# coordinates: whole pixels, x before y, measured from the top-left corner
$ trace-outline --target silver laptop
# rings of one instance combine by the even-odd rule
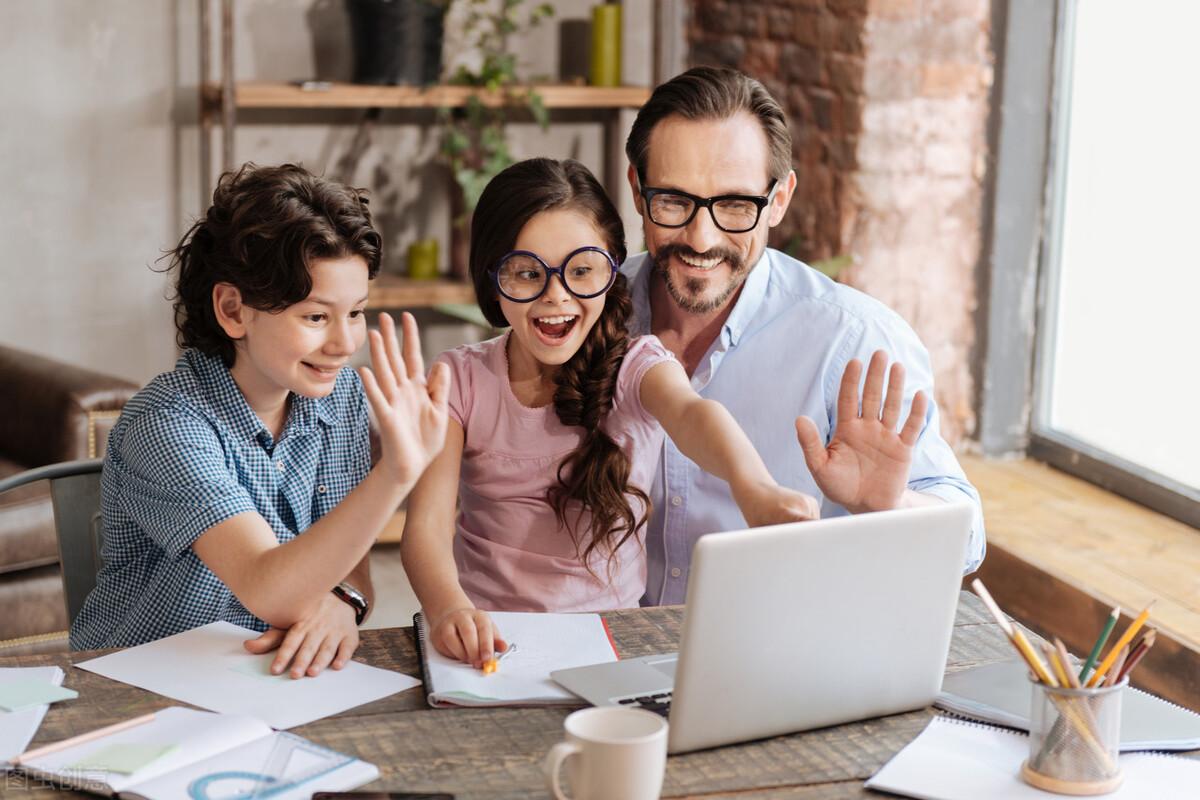
[[[638,706],[669,716],[669,753],[679,753],[911,710],[931,704],[939,691],[950,642],[973,510],[968,504],[946,504],[701,536],[694,548],[679,652],[551,672],[552,679],[592,704]]]

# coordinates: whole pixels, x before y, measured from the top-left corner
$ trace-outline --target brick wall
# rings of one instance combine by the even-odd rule
[[[850,254],[854,261],[839,278],[890,305],[911,323],[931,352],[944,435],[959,447],[974,432],[974,391],[969,363],[974,339],[975,271],[980,255],[988,93],[991,81],[990,0],[693,0],[689,29],[691,63],[731,65],[760,79],[785,106],[792,128],[798,187],[786,220],[773,234],[772,244],[807,260]]]

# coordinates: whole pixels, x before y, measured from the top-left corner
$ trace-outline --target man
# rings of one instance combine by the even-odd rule
[[[683,364],[699,394],[724,403],[751,438],[777,482],[820,498],[823,517],[951,501],[980,501],[939,432],[928,353],[910,327],[888,307],[767,246],[768,230],[782,220],[796,185],[787,123],[781,108],[758,81],[730,69],[695,68],[658,87],[638,114],[626,145],[629,180],[642,221],[647,252],[630,258],[623,267],[634,297],[631,333],[655,333]],[[726,486],[702,472],[667,441],[651,494],[654,509],[647,535],[649,566],[645,605],[683,603],[692,546],[701,534],[745,527]],[[984,558],[985,538],[981,512],[976,513],[964,571],[974,571]]]

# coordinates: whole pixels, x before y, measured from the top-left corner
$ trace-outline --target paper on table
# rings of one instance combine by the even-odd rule
[[[0,766],[6,765],[14,758],[26,750],[47,712],[48,706],[43,704],[26,710],[11,712],[0,712]],[[64,678],[64,672],[58,667],[31,667],[29,668],[0,668],[0,681],[20,678],[38,680],[60,686]]]
[[[31,677],[19,677],[12,679],[0,677],[0,712],[15,712],[64,700],[73,699],[79,695],[76,691],[64,688],[43,678]]]
[[[1028,735],[980,724],[936,716],[919,736],[866,782],[865,787],[925,800],[1024,800],[1044,800],[1052,796],[1025,783],[1019,776],[1019,770],[1029,751]],[[1164,755],[1138,753],[1121,755],[1119,763],[1125,779],[1121,787],[1104,797],[1114,800],[1159,800],[1163,798],[1188,796],[1186,787],[1200,785],[1200,762]]]
[[[265,680],[261,674],[246,674],[245,666],[263,658],[246,652],[242,642],[259,634],[226,622],[218,622],[81,663],[77,667],[213,711],[251,715],[278,729],[292,728],[419,685],[420,681],[409,676],[351,661],[341,670],[325,669],[319,676],[277,681]]]
[[[146,743],[128,743],[113,743],[100,750],[94,752],[70,765],[69,769],[84,771],[103,771],[131,775],[174,749],[176,744]]]
[[[490,612],[490,616],[506,641],[518,643],[518,649],[500,662],[496,672],[489,674],[440,654],[425,642],[423,648],[428,670],[430,702],[470,705],[496,705],[530,703],[580,703],[579,698],[564,689],[550,678],[550,671],[618,660],[600,615],[508,612]]]

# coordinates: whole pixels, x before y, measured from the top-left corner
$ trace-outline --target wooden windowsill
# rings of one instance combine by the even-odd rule
[[[1200,531],[1034,460],[996,461],[964,456],[961,464],[982,496],[989,551],[980,574],[1000,603],[1019,620],[1040,633],[1061,636],[1074,653],[1087,652],[1107,612],[1116,604],[1134,615],[1153,599],[1157,599],[1151,618],[1162,636],[1140,670],[1145,688],[1193,708],[1200,708]]]

